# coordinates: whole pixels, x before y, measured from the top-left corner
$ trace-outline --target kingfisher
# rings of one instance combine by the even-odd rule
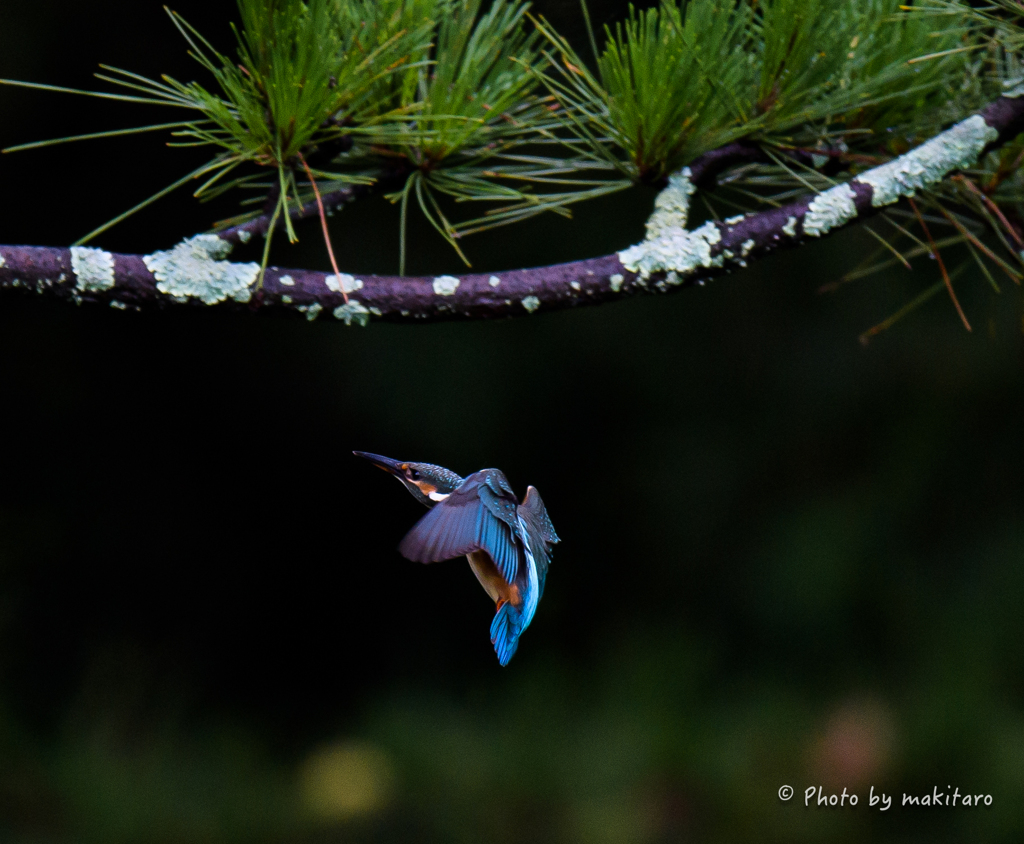
[[[355,450],[354,454],[367,460],[397,478],[428,511],[401,541],[399,551],[409,560],[428,564],[466,555],[474,575],[497,607],[489,632],[500,664],[505,667],[516,651],[519,638],[531,622],[543,591],[554,543],[560,542],[536,487],[530,486],[519,504],[504,473],[495,468],[479,470],[465,478],[446,468],[431,464],[400,461]]]

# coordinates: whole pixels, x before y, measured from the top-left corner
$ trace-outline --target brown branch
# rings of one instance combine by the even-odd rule
[[[781,247],[792,247],[869,217],[880,209],[873,204],[877,181],[905,163],[919,164],[926,145],[823,194],[806,196],[788,205],[720,223],[708,223],[696,232],[672,231],[680,243],[703,232],[705,250],[699,261],[644,272],[628,270],[618,254],[540,268],[439,277],[351,276],[270,267],[259,292],[250,286],[259,268],[253,264],[233,264],[220,260],[229,245],[212,235],[200,236],[168,251],[148,256],[114,255],[96,250],[0,246],[0,289],[23,289],[80,302],[99,302],[122,308],[164,307],[175,304],[216,304],[225,309],[257,311],[302,311],[308,318],[326,311],[347,322],[364,322],[371,317],[397,321],[498,318],[618,300],[634,295],[679,289],[731,271]],[[977,114],[995,132],[984,146],[984,153],[1018,135],[1024,126],[1024,98],[999,98]],[[842,189],[843,213],[822,225],[822,210],[830,193]],[[968,124],[976,130],[980,125],[974,117],[927,143],[957,147],[947,136]],[[894,192],[886,204],[916,190],[895,178],[887,186]],[[935,175],[937,180],[956,170],[955,166]]]
[[[775,163],[760,144],[747,140],[738,140],[703,154],[689,164],[692,184],[703,190],[712,190],[715,186],[717,177],[726,171],[742,164],[755,163]],[[776,150],[781,158],[788,158],[804,166],[812,168],[827,176],[834,176],[848,166],[847,155],[837,150],[810,151],[802,149],[780,149]],[[818,166],[818,158],[827,159],[823,166]]]
[[[267,236],[272,214],[264,213],[259,216],[243,223],[220,230],[215,232],[220,238],[233,245],[247,242],[253,238]],[[357,198],[371,192],[376,185],[351,185],[322,195],[321,199],[326,212],[334,211]],[[297,209],[292,209],[289,215],[294,222],[319,215],[320,209],[318,203],[315,199]]]

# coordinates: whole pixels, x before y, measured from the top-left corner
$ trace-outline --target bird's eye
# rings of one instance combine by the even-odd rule
[[[415,469],[410,467],[406,471],[407,476],[410,480],[415,481],[420,480],[420,473]]]

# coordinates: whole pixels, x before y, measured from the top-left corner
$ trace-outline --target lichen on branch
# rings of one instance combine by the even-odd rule
[[[739,267],[780,247],[794,246],[875,214],[882,207],[935,185],[957,170],[970,167],[979,156],[1019,134],[1024,124],[1024,97],[1000,97],[981,111],[894,160],[866,171],[827,192],[805,196],[785,206],[705,224],[692,231],[685,229],[694,188],[687,168],[672,178],[658,199],[644,242],[614,255],[550,266],[496,273],[420,277],[332,274],[270,267],[259,290],[255,287],[258,265],[225,262],[231,243],[214,235],[199,235],[167,251],[146,256],[114,255],[100,251],[0,246],[0,289],[21,288],[48,295],[127,308],[189,304],[244,310],[296,311],[313,320],[325,312],[346,323],[364,325],[372,319],[413,322],[508,317],[615,300],[642,293],[664,292],[696,283]]]

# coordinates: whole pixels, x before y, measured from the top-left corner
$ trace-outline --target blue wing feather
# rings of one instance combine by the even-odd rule
[[[537,568],[539,584],[539,598],[543,593],[546,577],[551,560],[553,545],[560,541],[537,489],[529,485],[520,510],[530,527],[528,538]]]
[[[490,630],[492,643],[501,666],[507,665],[517,649],[519,636],[521,632],[520,621],[521,617],[519,612],[509,603],[504,603],[493,618]]]
[[[499,498],[492,485],[494,473],[501,476],[497,484],[500,488],[504,476],[496,470],[484,470],[468,477],[462,485],[446,499],[429,510],[404,538],[399,547],[400,552],[410,560],[426,563],[455,558],[481,549],[491,557],[502,576],[509,584],[515,580],[519,566],[520,549],[514,530],[516,501]],[[511,516],[505,520],[510,507]]]

